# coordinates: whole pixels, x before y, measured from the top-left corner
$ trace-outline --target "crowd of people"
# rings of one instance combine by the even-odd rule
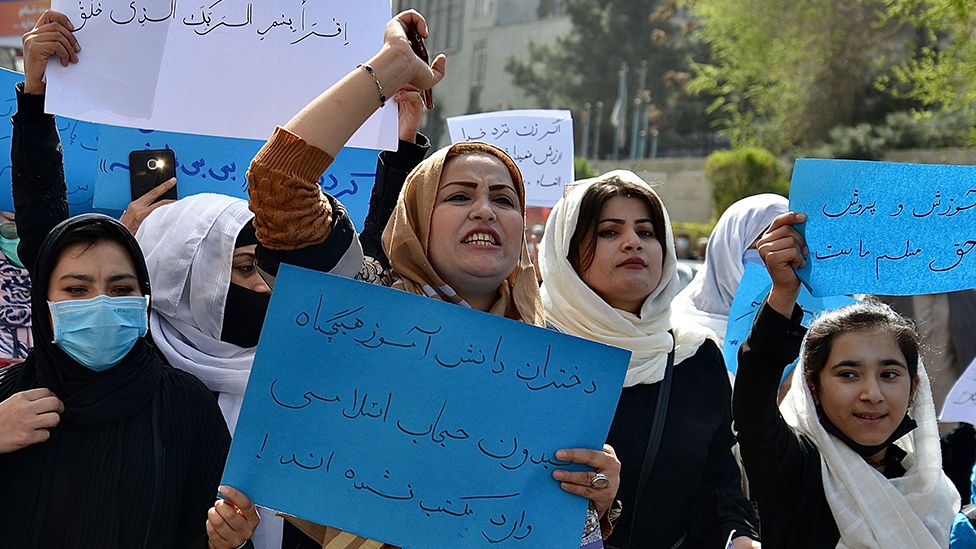
[[[960,494],[944,472],[934,400],[918,336],[909,320],[872,299],[821,315],[807,330],[800,323],[798,268],[808,259],[804,240],[793,226],[806,219],[775,194],[741,200],[722,215],[707,245],[704,266],[687,288],[679,289],[678,260],[690,254],[688,237],[676,244],[666,206],[651,186],[630,171],[614,171],[573,184],[551,211],[536,250],[530,250],[525,231],[526,188],[516,163],[500,148],[466,141],[433,152],[419,129],[423,90],[434,88],[448,70],[443,54],[428,64],[414,54],[406,33],[413,26],[426,38],[426,21],[412,10],[390,20],[381,49],[275,130],[248,169],[249,201],[209,193],[157,203],[171,182],[132,204],[120,221],[94,213],[69,218],[60,142],[53,115],[44,114],[45,67],[50,57],[68,66],[83,56],[65,15],[48,11],[25,37],[25,80],[18,85],[11,153],[17,248],[2,250],[29,272],[32,350],[24,361],[0,370],[0,548],[241,548],[381,547],[379,543],[258,507],[234,486],[218,486],[279,267],[285,263],[385,286],[628,350],[632,355],[604,448],[564,448],[556,456],[586,470],[554,470],[552,483],[589,502],[587,514],[565,528],[580,531],[580,547],[640,548],[871,547],[949,548],[951,532],[973,527],[959,517]],[[380,154],[366,222],[358,232],[340,201],[323,192],[317,181],[352,135],[388,98],[400,103],[399,150]],[[743,346],[733,387],[721,354],[731,304],[746,263],[764,264],[773,285]],[[783,371],[799,357],[801,364],[787,377]]]

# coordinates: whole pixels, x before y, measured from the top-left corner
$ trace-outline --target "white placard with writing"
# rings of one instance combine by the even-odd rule
[[[974,360],[956,382],[945,400],[939,419],[943,422],[964,422],[976,425],[976,360]]]
[[[276,126],[284,124],[306,104],[374,54],[383,43],[384,30],[391,13],[390,0],[320,1],[288,0],[52,0],[52,9],[65,13],[75,28],[75,35],[81,46],[78,64],[63,68],[55,59],[48,64],[46,112],[107,124],[186,133],[267,140]],[[397,143],[397,112],[392,101],[368,120],[347,145],[354,147],[393,150]]]
[[[552,207],[562,196],[564,187],[574,180],[573,156],[574,152],[573,125],[571,113],[567,110],[511,110],[447,118],[452,142],[473,141],[485,142],[500,147],[513,158],[522,173],[526,189],[526,203],[531,206]]]

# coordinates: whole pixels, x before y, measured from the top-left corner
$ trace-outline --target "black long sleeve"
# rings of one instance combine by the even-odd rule
[[[52,228],[69,217],[66,185],[61,144],[54,116],[44,113],[44,96],[23,93],[23,83],[17,83],[18,112],[12,117],[13,129],[11,147],[12,173],[12,186],[18,234],[20,238],[18,254],[33,278],[33,269],[38,250]]]
[[[417,133],[416,143],[400,140],[397,151],[383,151],[378,156],[375,181],[371,194],[367,215],[359,238],[365,256],[375,258],[385,270],[391,267],[382,247],[382,235],[395,207],[399,195],[408,175],[425,157],[430,150],[430,140],[422,134]]]
[[[819,548],[836,546],[839,534],[823,489],[820,454],[811,441],[795,432],[780,414],[777,403],[780,380],[784,369],[798,357],[805,330],[800,324],[802,310],[796,306],[789,320],[764,303],[757,315],[751,333],[739,350],[739,363],[733,398],[733,413],[743,462],[750,484],[750,489],[758,504],[764,545],[775,547]]]

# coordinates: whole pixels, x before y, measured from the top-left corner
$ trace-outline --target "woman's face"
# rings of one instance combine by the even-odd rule
[[[579,274],[581,279],[612,307],[637,314],[646,299],[660,283],[663,265],[663,249],[655,234],[650,209],[644,201],[636,198],[616,196],[607,201],[602,208],[595,234],[582,241],[584,249],[592,245],[595,237],[595,251],[592,262],[587,269]]]
[[[819,373],[820,391],[812,389],[827,418],[848,437],[860,444],[867,446],[883,444],[899,425],[907,413],[915,383],[911,381],[906,361],[893,336],[881,329],[840,334],[835,337],[824,369]]]
[[[259,274],[256,267],[256,245],[252,245],[242,246],[235,249],[233,259],[231,277],[232,283],[258,293],[267,294],[271,294],[271,289]]]
[[[92,244],[84,242],[75,243],[63,249],[51,274],[47,295],[48,301],[55,302],[69,300],[91,299],[103,295],[111,297],[136,296],[142,295],[135,267],[129,252],[121,245],[112,241],[102,240]]]
[[[524,222],[520,201],[510,173],[502,161],[488,154],[473,153],[457,157],[447,162],[443,170],[432,216],[428,248],[429,259],[434,269],[457,293],[474,307],[484,310],[482,302],[493,302],[499,286],[514,270],[521,254]]]

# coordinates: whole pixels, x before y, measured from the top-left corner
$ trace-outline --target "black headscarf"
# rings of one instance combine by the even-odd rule
[[[53,328],[50,323],[47,296],[51,275],[64,248],[77,241],[78,235],[88,229],[96,227],[110,234],[111,240],[124,247],[129,254],[135,267],[140,289],[143,295],[150,295],[150,280],[142,251],[131,233],[119,222],[101,214],[87,214],[68,219],[54,228],[40,248],[32,273],[32,316],[35,320],[32,329],[35,347],[32,360],[38,385],[49,389],[61,399],[65,406],[62,421],[91,424],[128,416],[147,407],[156,389],[161,372],[155,349],[145,338],[140,338],[119,364],[102,372],[96,372],[78,363],[53,342]]]
[[[138,452],[158,440],[155,414],[150,413],[166,366],[147,337],[140,338],[120,363],[103,372],[95,372],[79,364],[52,342],[53,334],[47,301],[50,277],[64,248],[84,239],[84,233],[100,228],[110,240],[126,248],[136,269],[140,289],[145,296],[150,294],[149,276],[141,250],[129,231],[117,221],[97,213],[70,218],[56,226],[43,242],[31,271],[34,349],[25,362],[0,375],[0,401],[20,391],[46,387],[61,399],[65,407],[59,426],[53,429],[49,440],[0,457],[0,545],[33,548],[56,543],[65,547],[96,547],[115,548],[132,528],[146,529],[148,522],[126,524],[127,491],[145,493],[146,499],[153,499],[153,478],[161,477],[151,458],[154,452]],[[131,445],[131,456],[121,455],[119,445]],[[149,463],[127,464],[129,457]],[[128,420],[136,416],[145,417],[146,421]],[[140,514],[150,514],[148,506]]]

